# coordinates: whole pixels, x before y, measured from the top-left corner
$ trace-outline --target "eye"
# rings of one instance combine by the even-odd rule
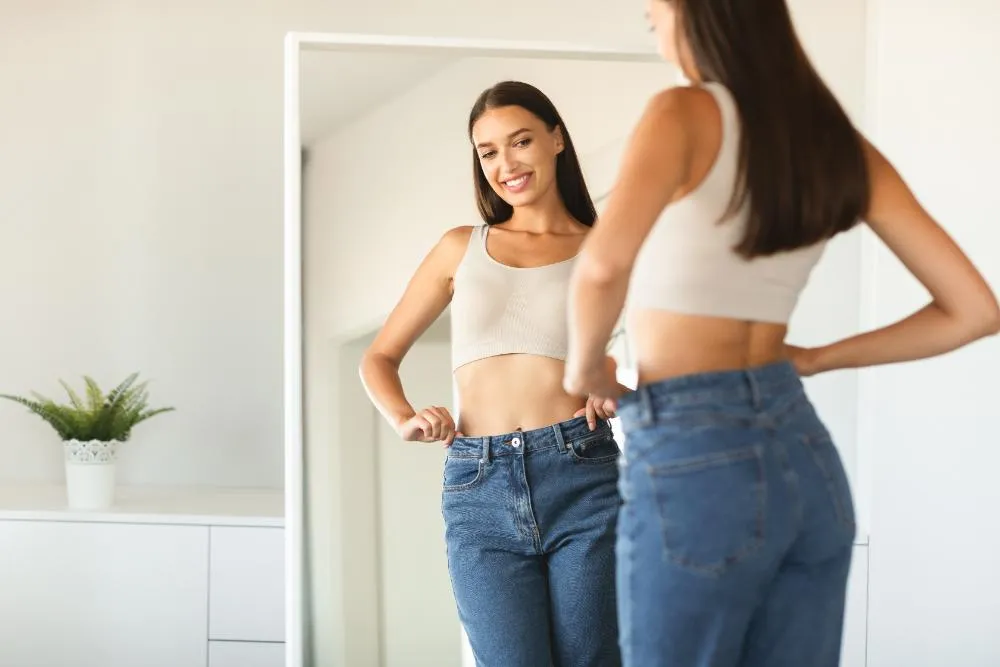
[[[531,138],[525,138],[518,140],[514,143],[515,147],[524,148],[531,144]]]
[[[489,159],[495,155],[495,151],[489,151],[485,153],[484,153],[479,156],[481,160],[484,160]]]

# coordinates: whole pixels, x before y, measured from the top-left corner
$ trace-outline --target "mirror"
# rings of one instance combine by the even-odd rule
[[[288,339],[288,489],[303,489],[301,499],[290,491],[287,523],[300,525],[301,533],[290,532],[290,578],[289,651],[293,651],[297,631],[308,664],[459,667],[473,663],[458,617],[447,570],[441,510],[443,446],[403,442],[370,404],[357,374],[361,355],[428,251],[448,228],[481,223],[474,199],[466,125],[470,108],[482,89],[511,78],[534,84],[554,102],[571,134],[598,211],[613,182],[622,146],[650,95],[674,82],[675,72],[651,54],[541,45],[329,36],[322,42],[290,39],[288,57],[299,69],[287,120],[289,182],[288,292],[291,333]],[[454,408],[447,309],[407,355],[400,372],[409,400]],[[621,336],[612,350],[628,383],[629,353]]]

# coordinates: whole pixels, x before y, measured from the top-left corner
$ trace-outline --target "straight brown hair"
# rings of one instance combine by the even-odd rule
[[[746,257],[764,256],[808,246],[852,228],[868,210],[870,186],[863,139],[811,63],[796,34],[785,0],[658,0],[674,3],[679,31],[683,31],[700,78],[706,82],[719,82],[733,94],[741,122],[737,181],[727,217],[749,201],[749,217],[745,234],[735,250]]]

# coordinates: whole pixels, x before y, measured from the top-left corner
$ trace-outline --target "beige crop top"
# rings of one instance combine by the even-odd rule
[[[533,268],[518,268],[502,264],[489,255],[486,246],[489,228],[486,224],[473,228],[467,250],[454,276],[451,307],[452,365],[453,370],[471,362],[493,356],[518,353],[533,354],[565,360],[568,345],[567,302],[569,281],[576,257],[559,262]]]
[[[740,122],[734,100],[726,88],[716,83],[707,83],[702,86],[713,95],[720,109],[722,121],[722,141],[715,162],[702,182],[689,194],[668,206],[654,225],[637,257],[631,278],[628,300],[628,310],[659,309],[685,314],[713,316],[783,324],[787,323],[812,270],[824,251],[825,242],[788,252],[747,260],[732,250],[742,237],[747,218],[746,209],[718,224],[727,209],[735,186],[738,164]]]

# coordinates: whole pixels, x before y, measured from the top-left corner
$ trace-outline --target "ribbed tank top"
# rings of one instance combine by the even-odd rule
[[[654,225],[636,259],[629,287],[628,310],[660,309],[683,314],[714,316],[743,320],[787,324],[810,274],[824,251],[825,242],[788,252],[747,260],[732,250],[743,237],[748,217],[747,208],[719,223],[727,209],[736,185],[741,127],[736,104],[728,90],[718,83],[707,83],[702,86],[712,94],[720,109],[722,121],[722,140],[715,162],[702,182],[682,199],[669,205]]]
[[[567,302],[569,281],[576,257],[539,267],[519,268],[502,264],[489,255],[486,245],[490,226],[484,224],[473,228],[466,252],[453,278],[453,294],[451,305],[452,369],[456,370],[463,365],[488,357],[514,353],[531,354],[565,360],[568,344]]]

